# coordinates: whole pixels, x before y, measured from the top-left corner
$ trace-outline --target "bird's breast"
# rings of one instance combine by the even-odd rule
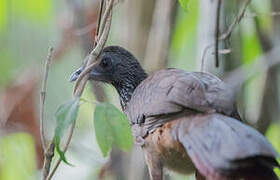
[[[144,148],[148,148],[148,149],[153,151],[153,156],[158,156],[163,166],[169,169],[180,173],[187,174],[193,173],[195,170],[194,166],[187,153],[182,144],[180,143],[174,138],[173,133],[173,128],[175,128],[177,123],[180,121],[176,120],[173,120],[175,121],[168,122],[166,123],[162,126],[158,128],[152,133],[151,133],[147,136],[145,140],[145,144]]]

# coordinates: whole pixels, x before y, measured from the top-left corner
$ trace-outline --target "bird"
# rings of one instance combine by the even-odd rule
[[[279,155],[268,140],[258,131],[242,122],[237,110],[235,94],[229,85],[210,73],[202,72],[188,72],[184,70],[173,68],[163,69],[148,75],[133,54],[121,46],[106,46],[98,58],[98,63],[93,66],[89,73],[89,80],[101,81],[112,85],[118,93],[122,110],[128,117],[135,143],[142,148],[151,180],[163,180],[163,167],[182,174],[195,173],[196,179],[201,180],[274,180],[278,179],[273,169],[280,166],[276,159]],[[71,75],[70,81],[75,81],[84,70],[87,63],[85,63]]]

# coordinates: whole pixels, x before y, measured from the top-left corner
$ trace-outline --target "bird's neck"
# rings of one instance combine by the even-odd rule
[[[136,78],[126,78],[122,80],[123,81],[117,84],[119,85],[114,85],[119,95],[120,101],[121,106],[123,110],[125,109],[129,102],[131,98],[133,93],[136,88],[143,80],[147,78],[147,74],[145,73],[142,74],[142,75]]]

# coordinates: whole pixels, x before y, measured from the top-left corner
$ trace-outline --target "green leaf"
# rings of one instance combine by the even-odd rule
[[[124,114],[115,107],[112,105],[108,103],[101,103],[96,106],[94,114],[94,122],[96,137],[97,141],[102,152],[105,158],[107,156],[113,145],[115,145],[121,149],[121,150],[126,151],[130,150],[133,144],[133,139],[128,121],[128,120],[125,114]]]
[[[187,7],[188,7],[189,0],[179,0],[179,2],[182,8],[186,11],[187,11]]]
[[[75,99],[65,103],[59,106],[55,114],[56,120],[55,139],[55,146],[57,151],[60,156],[60,157],[66,164],[71,165],[66,159],[64,152],[60,149],[60,142],[66,129],[73,123],[74,123],[77,118],[79,107],[79,98],[75,98]]]

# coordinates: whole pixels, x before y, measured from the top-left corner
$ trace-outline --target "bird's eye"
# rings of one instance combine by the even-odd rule
[[[107,68],[109,67],[111,62],[110,63],[110,59],[106,58],[105,58],[103,59],[102,60],[100,64],[102,66],[100,67]]]

